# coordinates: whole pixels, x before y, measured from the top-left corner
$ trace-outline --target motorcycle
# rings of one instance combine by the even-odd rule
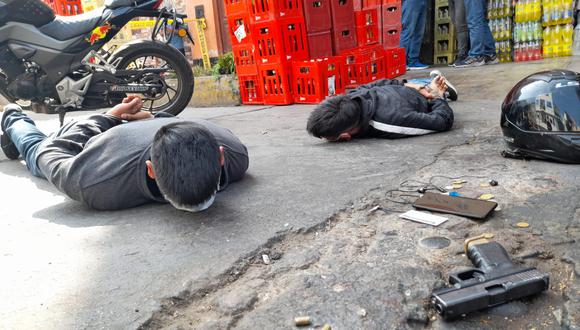
[[[186,36],[194,43],[184,23],[186,15],[178,14],[171,0],[106,0],[104,7],[77,16],[65,17],[56,16],[50,7],[39,0],[0,0],[0,94],[10,102],[28,101],[32,107],[47,113],[58,113],[62,124],[67,111],[105,108],[121,102],[128,93],[141,95],[145,110],[153,113],[166,112],[175,115],[183,111],[192,97],[194,86],[193,72],[187,60],[182,53],[168,44],[172,37],[182,37]],[[103,46],[115,36],[128,22],[137,17],[155,18],[155,22],[150,40],[135,40],[115,49],[104,50]],[[165,41],[157,40],[164,37]]]

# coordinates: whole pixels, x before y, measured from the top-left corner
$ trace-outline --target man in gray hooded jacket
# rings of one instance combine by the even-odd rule
[[[112,210],[128,208],[152,202],[168,202],[178,209],[195,212],[208,208],[213,202],[217,191],[225,189],[229,183],[241,179],[249,165],[247,149],[231,131],[204,120],[185,120],[174,117],[154,118],[150,113],[141,111],[142,101],[138,96],[129,97],[104,114],[93,115],[84,120],[70,122],[54,134],[48,137],[39,130],[31,119],[23,113],[17,105],[7,105],[2,115],[2,149],[8,158],[15,159],[22,155],[31,173],[36,176],[47,179],[70,198],[83,202],[93,208],[103,210]]]

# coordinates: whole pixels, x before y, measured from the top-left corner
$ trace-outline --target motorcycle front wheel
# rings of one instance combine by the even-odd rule
[[[118,70],[139,70],[151,68],[160,69],[167,69],[160,73],[151,73],[143,75],[137,83],[160,84],[163,86],[163,90],[153,95],[143,94],[143,110],[153,113],[164,112],[176,115],[182,112],[188,104],[191,99],[194,88],[194,79],[192,69],[186,58],[176,49],[171,46],[161,42],[146,40],[140,40],[123,46],[118,52],[114,54],[110,62],[114,64]]]

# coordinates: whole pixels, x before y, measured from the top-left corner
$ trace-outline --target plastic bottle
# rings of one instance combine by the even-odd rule
[[[526,42],[530,42],[534,40],[533,22],[528,22],[524,25],[526,25],[525,32],[526,30],[526,35],[525,40]]]
[[[562,16],[562,23],[565,24],[569,24],[573,23],[573,4],[574,6],[573,0],[562,0],[562,8],[563,12],[561,16]]]
[[[552,24],[562,24],[562,19],[561,21],[560,13],[562,10],[562,2],[559,0],[554,0],[554,4],[552,6]]]
[[[560,25],[557,25],[553,27],[552,32],[551,42],[553,50],[553,57],[557,57],[561,56],[562,52],[561,34],[561,30]]]
[[[535,22],[534,40],[541,40],[542,38],[542,27],[540,23],[541,22]]]
[[[533,0],[533,8],[532,13],[533,11],[533,17],[532,19],[533,21],[537,21],[541,19],[542,15],[541,2],[541,0]]]
[[[542,59],[541,41],[537,40],[535,44],[534,55],[534,60],[538,60]]]
[[[543,16],[542,20],[543,22],[543,26],[547,26],[551,24],[551,20],[552,12],[551,13],[552,7],[552,0],[543,0]]]
[[[571,24],[567,24],[561,28],[561,37],[562,44],[561,49],[561,56],[571,56],[572,54],[573,35],[574,31],[573,27]]]
[[[580,55],[580,24],[578,24],[574,30],[573,35],[573,45],[572,47],[573,55]]]
[[[532,20],[533,16],[533,0],[526,0],[524,6],[524,21],[527,22]]]
[[[549,58],[553,57],[552,33],[552,28],[553,27],[549,26],[544,29],[543,34],[543,52],[544,58]]]

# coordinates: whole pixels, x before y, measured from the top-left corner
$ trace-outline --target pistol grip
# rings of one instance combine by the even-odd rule
[[[508,254],[501,244],[494,242],[488,242],[490,243],[476,244],[469,247],[467,253],[468,257],[477,269],[484,273],[487,273],[495,269],[504,267],[508,268],[515,267]]]

